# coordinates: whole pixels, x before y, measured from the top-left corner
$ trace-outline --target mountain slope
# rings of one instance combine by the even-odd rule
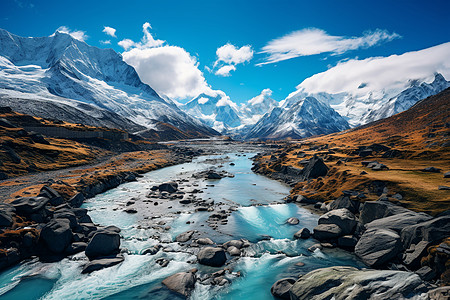
[[[396,113],[406,110],[419,100],[438,93],[446,88],[450,86],[450,83],[439,73],[431,77],[418,79],[413,79],[403,82],[394,82],[379,89],[372,87],[371,82],[353,82],[356,88],[350,92],[342,92],[333,94],[325,92],[310,92],[300,84],[297,91],[290,94],[281,104],[284,108],[288,108],[304,98],[309,96],[314,97],[320,101],[328,104],[347,120],[352,127],[362,125],[383,118],[388,117]]]
[[[261,119],[251,130],[246,138],[282,139],[289,138],[299,139],[315,135],[326,134],[344,130],[349,128],[348,122],[329,106],[319,101],[313,97],[307,97],[286,108],[276,107],[269,113],[265,115]]]
[[[21,98],[35,101],[44,99],[51,103],[62,103],[86,114],[104,115],[106,111],[112,112],[111,120],[118,115],[136,124],[149,128],[155,129],[155,124],[162,122],[170,124],[183,131],[188,131],[197,136],[216,134],[216,132],[182,112],[172,101],[163,99],[149,86],[142,82],[134,69],[123,61],[121,55],[110,49],[101,49],[93,47],[66,34],[58,32],[49,37],[25,38],[14,35],[0,29],[0,93],[3,99]],[[58,114],[60,107],[55,105],[50,113]],[[39,116],[39,111],[26,111]],[[18,98],[17,92],[23,93]],[[80,118],[79,122],[84,121]]]
[[[240,118],[237,105],[233,102],[221,91],[211,91],[199,95],[187,103],[181,106],[181,107],[185,112],[201,121],[205,124],[220,132],[224,133],[231,129],[241,125],[241,116]]]

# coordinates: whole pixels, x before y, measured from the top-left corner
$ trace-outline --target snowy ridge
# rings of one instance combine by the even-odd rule
[[[41,100],[45,99],[50,102],[64,104],[88,114],[103,115],[98,110],[108,111],[130,121],[148,128],[155,128],[155,124],[159,122],[168,123],[182,130],[207,135],[216,134],[211,129],[181,111],[171,100],[162,98],[149,86],[142,82],[134,69],[123,61],[121,55],[110,49],[100,49],[73,38],[68,34],[57,32],[49,37],[27,38],[16,36],[0,28],[0,91],[3,100],[18,97],[12,92],[20,92],[23,99]]]

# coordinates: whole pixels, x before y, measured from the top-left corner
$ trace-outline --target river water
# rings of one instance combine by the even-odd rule
[[[178,299],[179,297],[165,288],[160,282],[172,274],[197,268],[199,277],[222,269],[203,266],[195,263],[198,248],[183,246],[173,240],[177,235],[188,230],[197,230],[196,237],[208,237],[218,244],[233,239],[245,238],[253,244],[244,250],[242,257],[232,259],[228,266],[233,271],[225,276],[231,283],[223,286],[212,286],[198,281],[190,299],[273,299],[270,293],[270,287],[278,279],[297,276],[318,268],[340,265],[364,267],[353,254],[337,249],[316,250],[313,254],[306,249],[316,242],[312,240],[293,240],[293,233],[304,227],[311,229],[317,225],[318,216],[292,203],[284,203],[283,198],[289,194],[289,187],[277,181],[272,180],[251,171],[252,162],[250,158],[254,153],[238,153],[219,155],[201,156],[190,162],[149,172],[135,182],[127,183],[88,200],[83,207],[87,208],[94,223],[102,225],[115,225],[122,229],[121,247],[127,249],[124,263],[89,274],[80,274],[87,259],[83,252],[56,263],[42,263],[33,259],[0,274],[0,299],[160,299]],[[196,198],[212,201],[215,212],[223,210],[231,213],[226,224],[211,228],[206,221],[213,212],[203,211],[195,212],[195,206],[180,204],[178,200],[156,199],[147,197],[151,186],[173,180],[179,181],[179,189],[187,193],[195,188],[202,191]],[[235,176],[217,180],[197,179],[191,175],[216,167]],[[161,243],[164,249],[153,255],[142,255],[143,250]],[[284,223],[288,218],[294,216],[300,219],[300,224],[294,226]],[[130,206],[138,211],[134,214],[129,214],[124,211],[129,200],[136,202]],[[169,259],[170,263],[164,268],[155,261],[161,258]]]

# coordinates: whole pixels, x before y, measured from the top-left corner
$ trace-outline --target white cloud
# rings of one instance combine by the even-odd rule
[[[209,99],[204,97],[200,97],[197,102],[200,104],[204,104],[208,102],[209,100]]]
[[[144,48],[134,48],[122,54],[124,61],[134,67],[143,82],[148,84],[159,93],[162,93],[172,98],[180,99],[197,96],[208,86],[202,72],[198,68],[198,64],[197,60],[181,47],[171,46],[162,46],[164,47]]]
[[[396,33],[390,33],[385,30],[378,30],[365,32],[361,37],[348,37],[328,35],[325,31],[315,28],[310,28],[292,32],[282,37],[273,40],[263,47],[261,53],[267,53],[268,55],[264,62],[257,65],[273,63],[301,56],[305,56],[314,55],[322,53],[329,53],[333,55],[341,54],[351,50],[371,47],[382,42],[387,42],[402,37]]]
[[[272,90],[268,88],[264,89],[260,94],[261,95],[256,96],[248,101],[249,104],[254,105],[258,104],[263,102],[266,97],[270,97],[272,94]]]
[[[218,69],[215,73],[216,75],[221,76],[227,77],[231,75],[230,72],[236,70],[236,67],[233,65],[225,65]]]
[[[108,26],[104,26],[104,28],[102,32],[103,32],[112,37],[116,38],[115,32],[116,34],[116,29],[113,28]]]
[[[133,41],[129,39],[124,39],[120,41],[119,40],[118,45],[121,46],[126,51],[131,48],[135,46],[136,43]]]
[[[387,89],[403,89],[406,82],[411,79],[429,80],[433,77],[435,72],[441,73],[446,79],[450,79],[450,41],[436,46],[417,51],[407,52],[400,55],[393,55],[386,57],[373,57],[361,60],[353,59],[339,63],[335,66],[324,72],[316,74],[304,80],[297,88],[305,91],[311,93],[325,92],[333,94],[344,92],[352,94],[366,94]]]
[[[86,31],[77,30],[73,31],[68,28],[69,27],[64,26],[60,26],[55,32],[58,32],[65,33],[70,35],[74,38],[81,41],[85,41],[88,37],[85,32]],[[54,36],[54,34],[50,35],[53,36]]]
[[[100,43],[106,45],[107,45],[111,44],[111,40],[100,40]]]
[[[250,61],[253,57],[253,51],[250,45],[243,46],[239,48],[229,43],[227,43],[216,50],[217,59],[214,64],[214,68],[219,68],[214,74],[221,76],[231,76],[230,72],[236,70],[236,65],[244,63]]]

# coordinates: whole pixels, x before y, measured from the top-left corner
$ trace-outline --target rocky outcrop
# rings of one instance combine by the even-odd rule
[[[175,292],[186,297],[189,297],[195,286],[196,279],[195,275],[196,269],[194,269],[188,272],[181,272],[170,276],[162,281],[162,282],[166,287]]]
[[[3,227],[10,227],[13,223],[13,218],[15,214],[15,209],[12,205],[4,203],[0,203],[0,228]]]
[[[177,236],[176,236],[175,240],[178,242],[186,242],[190,240],[195,232],[196,231],[190,230],[192,231],[189,231],[182,233]]]
[[[342,229],[337,225],[333,224],[320,224],[314,228],[313,231],[313,237],[318,240],[321,241],[333,240],[343,235]]]
[[[349,210],[345,208],[333,210],[321,216],[318,221],[318,224],[334,224],[340,227],[342,231],[342,235],[347,235],[353,233],[358,221],[356,217]]]
[[[311,235],[310,230],[307,228],[302,228],[294,234],[294,238],[297,239],[308,239]]]
[[[119,252],[120,242],[120,235],[112,230],[98,230],[93,236],[88,245],[85,251],[87,257],[92,260],[98,257],[111,255]]]
[[[91,261],[83,268],[82,272],[83,274],[92,272],[106,268],[116,265],[124,261],[124,257],[121,255],[116,255],[118,256],[113,257],[97,259]]]
[[[224,249],[220,248],[208,247],[204,247],[206,248],[201,249],[197,255],[198,262],[201,264],[214,267],[219,267],[224,265],[227,259],[226,256]]]
[[[363,224],[369,223],[377,219],[399,214],[402,213],[407,213],[411,212],[411,211],[403,207],[394,204],[388,201],[380,200],[375,201],[368,201],[363,204],[360,213],[359,221]]]
[[[411,299],[415,296],[422,296],[425,298],[427,289],[425,283],[421,280],[419,276],[413,273],[401,271],[375,270],[361,270],[351,267],[331,267],[329,268],[317,269],[302,276],[296,281],[290,290],[290,299],[295,300],[318,300],[333,299],[337,300],[358,299]]]
[[[406,212],[387,217],[381,218],[368,223],[364,226],[368,229],[377,228],[389,229],[395,231],[399,233],[402,229],[408,226],[413,225],[427,221],[433,218],[429,215],[424,213],[418,213],[410,211]]]
[[[450,215],[444,215],[444,216],[432,219],[431,220],[414,225],[407,226],[401,230],[401,238],[404,248],[407,249],[413,244],[417,244],[422,240],[430,242],[436,242],[450,236]]]
[[[355,254],[362,259],[364,263],[371,267],[379,267],[384,265],[398,255],[403,249],[400,239],[400,236],[394,231],[387,229],[374,228],[366,231],[364,233],[359,240],[355,247]]]
[[[303,168],[302,173],[302,179],[305,180],[314,179],[327,175],[328,171],[328,167],[325,164],[321,158],[315,155],[314,157],[310,159],[307,165]]]
[[[66,219],[55,219],[50,222],[43,227],[41,231],[40,238],[47,248],[52,252],[58,254],[63,253],[66,248],[68,247],[71,242],[72,238],[72,232],[70,226],[70,221]]]
[[[293,285],[296,281],[295,279],[291,278],[283,278],[274,283],[271,288],[271,293],[275,298],[280,299],[284,299],[288,300],[290,299],[290,295],[289,291]]]

